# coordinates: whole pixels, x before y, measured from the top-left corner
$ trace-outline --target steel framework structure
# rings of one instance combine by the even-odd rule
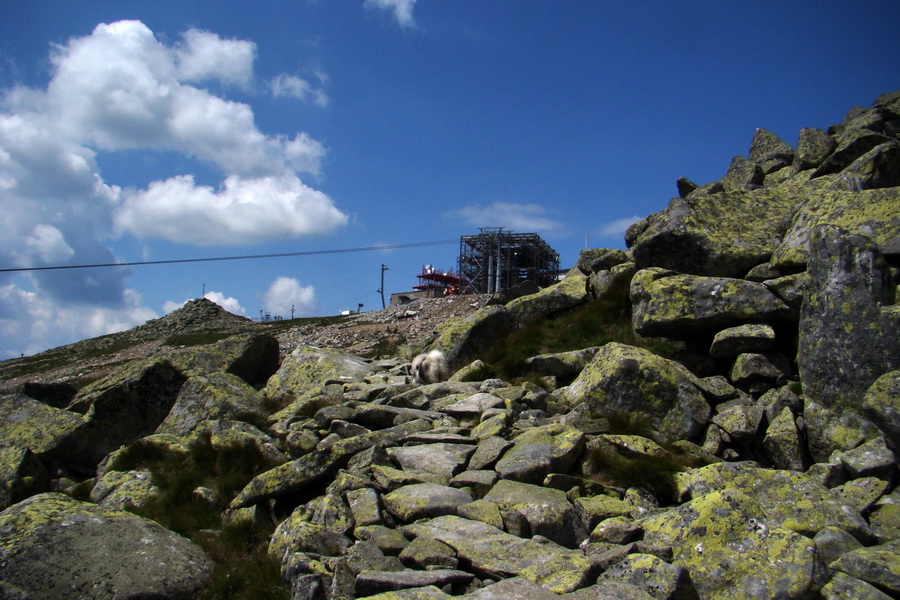
[[[541,237],[534,233],[515,233],[499,228],[480,228],[481,233],[477,235],[461,236],[460,245],[458,275],[469,293],[495,293],[514,286],[521,282],[530,281],[541,287],[545,287],[555,282],[559,266],[559,255]]]

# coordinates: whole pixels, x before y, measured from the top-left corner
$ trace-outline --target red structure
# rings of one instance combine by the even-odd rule
[[[426,297],[437,297],[443,295],[455,295],[463,293],[460,277],[452,271],[443,271],[435,269],[432,265],[425,265],[418,277],[419,283],[413,289],[424,293]]]

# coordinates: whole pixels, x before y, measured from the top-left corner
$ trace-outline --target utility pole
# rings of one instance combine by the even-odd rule
[[[291,309],[291,317],[292,321],[294,319],[295,309],[295,305],[292,304]]]
[[[377,290],[381,295],[382,304],[385,309],[384,284],[384,275],[385,271],[390,269],[383,263],[381,266],[381,286],[379,290]]]

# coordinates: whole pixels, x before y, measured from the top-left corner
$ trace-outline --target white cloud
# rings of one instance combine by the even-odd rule
[[[128,235],[147,240],[164,239],[199,245],[251,243],[331,232],[349,221],[326,194],[301,182],[300,173],[319,174],[326,147],[304,132],[268,135],[258,129],[251,106],[222,97],[199,85],[211,82],[247,88],[252,85],[256,45],[249,41],[224,39],[211,32],[189,30],[174,44],[163,43],[139,20],[98,25],[89,35],[74,38],[51,48],[49,82],[43,89],[20,86],[0,90],[0,250],[0,264],[25,267],[118,262],[107,241]],[[6,320],[2,326],[20,333],[1,336],[31,351],[43,340],[60,340],[53,330],[73,336],[125,326],[153,311],[133,305],[135,296],[126,288],[127,268],[40,271],[14,279],[1,278],[0,316]],[[196,184],[191,174],[179,173],[126,191],[101,175],[97,156],[122,150],[166,151],[205,161],[219,170],[223,179],[217,187]],[[84,326],[62,323],[60,315],[71,308],[70,318],[87,320]]]
[[[563,227],[562,223],[547,216],[548,210],[543,206],[532,203],[528,204],[499,202],[495,202],[487,205],[471,205],[458,210],[449,212],[446,216],[461,219],[468,225],[476,227],[503,227],[510,230],[521,232],[547,232],[559,230]]]
[[[416,0],[365,0],[364,6],[368,8],[385,10],[392,12],[395,19],[401,27],[408,28],[415,26],[413,15],[413,10]]]
[[[309,100],[322,107],[327,106],[329,100],[327,94],[320,88],[314,88],[311,83],[295,75],[280,74],[270,81],[270,88],[274,97],[279,98],[292,98],[304,101]]]
[[[629,226],[642,219],[637,215],[615,220],[602,225],[597,232],[601,235],[624,235]]]
[[[301,286],[300,282],[296,279],[281,276],[274,281],[264,295],[264,303],[266,308],[273,316],[278,315],[286,318],[293,313],[295,317],[314,314],[317,304],[313,286]]]
[[[228,177],[220,190],[197,185],[189,174],[154,183],[147,190],[128,194],[116,216],[116,227],[143,239],[160,239],[203,246],[252,243],[293,238],[301,235],[328,232],[344,225],[348,217],[336,209],[324,194],[306,186],[293,176],[244,180],[238,177]]]
[[[256,54],[256,43],[242,40],[226,40],[213,33],[191,29],[183,35],[184,43],[176,48],[178,77],[183,81],[203,81],[216,78],[221,82],[247,88],[252,81],[253,65]]]
[[[7,340],[0,349],[0,357],[5,358],[17,357],[21,354],[29,355],[76,340],[114,333],[132,328],[158,316],[155,312],[143,306],[140,295],[133,290],[125,290],[123,306],[113,308],[84,305],[68,305],[58,302],[49,296],[24,290],[11,283],[0,286],[0,338]]]
[[[211,291],[205,293],[204,298],[217,304],[230,313],[243,316],[247,316],[246,310],[241,305],[238,300],[232,297],[226,297],[223,292]],[[179,303],[171,301],[164,302],[163,309],[166,315],[184,306],[191,299],[187,299]]]

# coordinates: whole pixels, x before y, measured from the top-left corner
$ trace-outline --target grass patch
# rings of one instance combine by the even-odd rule
[[[290,598],[290,589],[280,576],[280,563],[267,556],[268,540],[274,530],[274,525],[242,522],[222,526],[221,516],[228,502],[256,475],[272,467],[253,443],[214,448],[208,437],[201,436],[192,440],[185,449],[178,450],[157,444],[136,442],[118,455],[111,467],[116,470],[149,469],[153,483],[161,490],[160,494],[132,512],[156,521],[165,527],[190,539],[202,546],[216,562],[210,587],[197,597],[203,599],[236,599],[245,600]],[[199,486],[212,490],[211,497],[203,498],[193,493]]]

